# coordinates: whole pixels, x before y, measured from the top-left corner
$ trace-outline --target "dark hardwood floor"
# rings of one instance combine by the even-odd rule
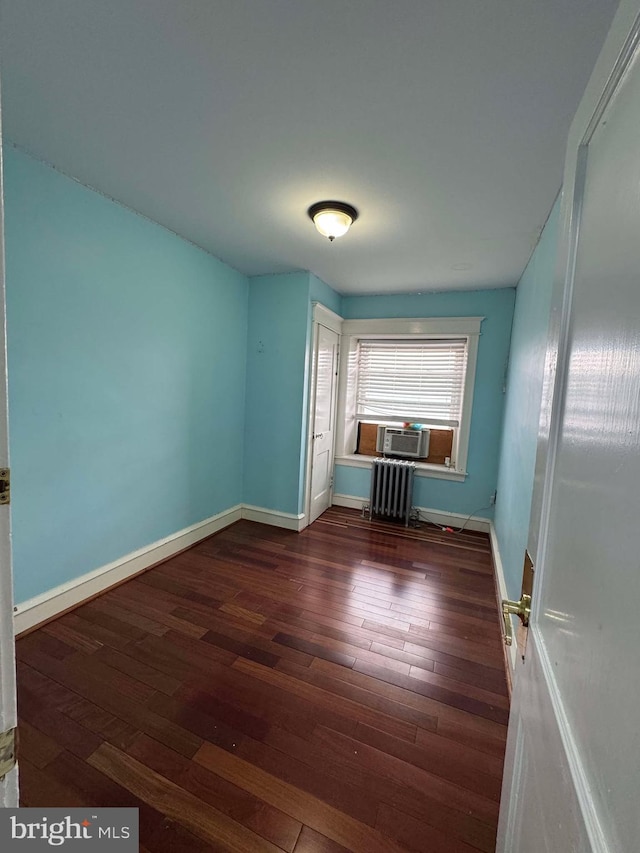
[[[310,853],[421,851],[455,853],[494,850],[508,711],[508,699],[488,537],[478,533],[449,534],[426,526],[418,531],[361,519],[358,512],[334,507],[301,534],[243,521],[20,639],[17,644],[21,749],[20,770],[22,801],[24,806],[138,806],[141,851],[282,851]]]

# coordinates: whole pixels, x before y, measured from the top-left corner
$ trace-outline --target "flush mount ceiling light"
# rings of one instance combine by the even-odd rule
[[[352,206],[343,202],[331,201],[324,201],[313,204],[307,211],[317,230],[331,241],[345,234],[349,229],[351,225],[358,217],[358,211]]]

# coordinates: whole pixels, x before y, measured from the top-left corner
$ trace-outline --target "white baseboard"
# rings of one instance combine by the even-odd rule
[[[458,528],[464,525],[467,530],[479,531],[488,533],[490,528],[491,520],[486,518],[477,516],[472,516],[430,508],[417,507],[422,517],[437,524],[454,528]]]
[[[241,519],[243,510],[242,505],[238,505],[129,554],[111,563],[83,575],[24,602],[14,607],[14,630],[16,635],[47,621],[116,584],[168,558]]]
[[[483,517],[473,516],[469,517],[462,514],[425,507],[416,507],[423,518],[442,526],[448,526],[459,529],[464,523],[466,529],[489,533],[491,521]],[[368,505],[368,499],[354,496],[339,494],[334,494],[332,500],[334,505],[361,510],[364,505]]]
[[[364,505],[368,503],[368,500],[353,496],[333,493],[332,498],[332,505],[361,510]]]
[[[59,615],[115,585],[176,554],[241,519],[246,519],[299,532],[307,526],[306,515],[294,514],[247,505],[239,504],[231,508],[127,555],[111,563],[94,570],[21,603],[14,608],[14,633],[20,634]]]
[[[21,603],[14,608],[14,630],[16,634],[22,633],[59,615],[115,585],[176,554],[241,519],[246,519],[299,532],[307,526],[307,519],[304,513],[294,514],[248,505],[239,504],[197,524],[191,526],[104,566],[92,571]],[[419,508],[421,512],[437,523],[454,527],[461,526],[466,519],[464,515],[427,508]],[[332,499],[335,505],[361,509],[366,500],[359,497],[335,494]],[[493,524],[487,519],[472,517],[466,526],[473,530],[488,531],[493,530]],[[496,561],[496,573],[502,578],[501,595],[506,598],[506,592],[496,540],[494,555],[498,553]],[[492,535],[492,547],[495,539],[495,530]]]
[[[260,523],[292,530],[299,532],[306,527],[306,518],[305,513],[295,514],[244,504],[242,507],[242,518]]]
[[[491,520],[489,531],[498,593],[500,600],[509,598],[507,590],[503,564],[501,557],[498,538],[494,523]],[[506,651],[507,655],[510,660],[512,670],[515,671],[517,659],[517,646],[515,640],[515,629],[514,632],[514,641],[511,646],[506,646]]]

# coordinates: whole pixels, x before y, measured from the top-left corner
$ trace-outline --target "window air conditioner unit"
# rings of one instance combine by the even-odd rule
[[[379,425],[377,433],[376,451],[388,456],[397,456],[413,458],[425,458],[429,456],[430,429],[417,430],[396,428]]]

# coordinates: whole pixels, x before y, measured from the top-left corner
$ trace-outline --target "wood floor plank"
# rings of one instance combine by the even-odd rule
[[[333,677],[322,672],[313,667],[302,668],[288,661],[283,661],[278,665],[278,669],[298,679],[315,685],[325,691],[354,701],[364,708],[369,707],[389,717],[404,720],[408,723],[422,728],[436,730],[438,723],[438,719],[410,706],[389,699],[374,692],[366,690],[359,686]],[[408,739],[413,741],[413,734],[412,730],[407,730]]]
[[[44,627],[49,628],[57,624],[57,620],[42,627],[43,629],[21,638],[21,642],[26,644],[30,641],[36,645],[40,650],[44,651],[53,658],[63,660],[77,650],[75,646],[54,636],[50,633],[45,632]],[[95,650],[95,643],[91,650]]]
[[[277,619],[272,617],[264,623],[264,629],[270,631],[272,636],[279,632],[291,631],[295,628],[295,633],[299,636],[309,639],[315,636],[328,637],[367,649],[375,642],[384,639],[385,643],[398,649],[404,649],[404,639],[383,638],[376,632],[358,626],[341,623],[330,617],[323,617],[317,614],[312,617],[308,612],[304,618],[300,615]]]
[[[75,698],[69,700],[59,706],[59,710],[65,715],[106,741],[119,748],[125,748],[138,733],[138,729],[133,725],[122,720],[89,701],[85,697],[76,695]]]
[[[168,720],[176,723],[204,740],[229,747],[240,741],[244,735],[261,739],[268,729],[268,724],[248,712],[226,713],[222,703],[207,702],[202,694],[187,705],[180,699],[159,694],[147,705],[151,710]]]
[[[100,605],[100,598],[79,607],[74,611],[75,615],[89,623],[109,630],[110,634],[115,634],[127,640],[135,640],[143,638],[147,632],[147,625],[141,624],[132,624],[131,619],[122,619],[122,613],[116,614],[112,611],[110,612]]]
[[[425,732],[421,746],[411,744],[363,724],[358,724],[354,738],[383,752],[448,781],[493,800],[499,801],[501,786],[501,774],[488,773],[489,758],[469,748],[464,749],[464,755],[456,755],[446,740],[434,733],[428,740]]]
[[[431,637],[422,638],[412,634],[404,639],[402,649],[408,653],[434,661],[448,663],[455,668],[460,668],[470,671],[480,671],[480,669],[492,669],[496,678],[500,679],[504,678],[504,660],[500,661],[496,655],[486,656],[482,654],[475,654],[475,650],[463,649],[439,638],[432,634]],[[380,641],[388,644],[388,637],[380,637]]]
[[[87,758],[100,744],[102,739],[55,709],[48,709],[41,701],[25,688],[19,686],[18,693],[18,699],[21,719],[26,721],[41,733],[80,757]]]
[[[165,819],[148,841],[147,850],[151,853],[226,853],[227,848],[224,842],[211,838],[204,840],[186,829],[181,824],[169,819]]]
[[[362,673],[354,670],[336,666],[323,660],[315,659],[310,668],[326,673],[337,679],[362,687],[367,690],[422,711],[426,714],[437,718],[438,730],[444,721],[451,721],[462,727],[485,732],[496,738],[506,738],[506,729],[504,725],[434,699],[423,693],[416,693],[412,688],[412,683],[415,679],[403,686],[378,679],[375,675]]]
[[[341,782],[347,779],[351,785],[366,793],[367,800],[379,804],[385,803],[421,819],[440,831],[476,846],[487,853],[491,853],[495,840],[495,828],[459,810],[446,805],[427,795],[424,790],[406,784],[381,772],[379,767],[359,761],[357,743],[352,752],[341,752],[335,749],[328,750],[322,738],[318,736],[310,741],[294,737],[274,727],[267,736],[267,743],[313,767],[322,766],[325,771]]]
[[[34,767],[41,769],[54,759],[63,751],[63,747],[53,738],[46,735],[23,719],[19,725],[19,735],[20,757],[21,762],[25,760],[30,762]]]
[[[506,728],[498,733],[480,729],[474,726],[465,725],[466,719],[462,722],[449,719],[438,718],[437,731],[441,736],[448,737],[456,744],[462,746],[469,746],[488,755],[496,757],[499,761],[503,763],[506,745]],[[421,743],[420,728],[416,736],[416,742]]]
[[[176,695],[189,707],[201,707],[205,709],[212,703],[216,706],[219,701],[231,707],[235,715],[251,714],[258,717],[269,725],[277,725],[296,734],[309,735],[316,725],[329,725],[340,731],[352,733],[357,723],[350,706],[344,710],[327,701],[314,702],[315,694],[306,696],[283,689],[275,689],[269,681],[254,677],[252,672],[247,673],[235,668],[219,667],[210,678],[195,678],[186,683]],[[411,731],[412,740],[415,734]]]
[[[201,638],[205,641],[234,652],[234,654],[252,659],[259,660],[259,653],[264,652],[279,658],[284,657],[302,665],[308,666],[311,662],[312,656],[274,643],[250,630],[239,628],[225,618],[219,618],[218,614],[202,614],[186,608],[177,608],[174,612],[182,618],[190,619],[196,623],[210,630]]]
[[[369,745],[355,738],[320,727],[316,731],[316,738],[324,743],[327,750],[335,750],[344,756],[352,757],[358,764],[367,766],[371,771],[395,780],[402,785],[415,788],[426,794],[431,798],[462,813],[471,814],[480,821],[491,824],[496,820],[498,812],[497,802],[474,792],[465,791],[456,784],[406,762],[399,758]]]
[[[90,765],[125,787],[150,805],[204,840],[226,845],[223,849],[233,853],[245,853],[249,850],[259,853],[279,853],[280,848],[228,817],[213,807],[203,808],[203,801],[131,757],[107,744],[103,744],[87,759]]]
[[[122,653],[103,646],[94,653],[93,659],[102,661],[109,666],[122,672],[160,692],[171,695],[177,690],[181,683],[179,680],[157,670],[139,661],[127,654],[127,648]]]
[[[487,666],[492,666],[499,670],[504,666],[501,649],[484,646],[479,647],[472,641],[461,639],[412,625],[407,632],[367,619],[363,623],[362,627],[374,631],[383,636],[387,636],[403,640],[405,650],[414,652],[421,647],[454,655]]]
[[[489,719],[506,725],[508,720],[508,713],[507,709],[473,697],[469,695],[469,691],[460,692],[411,676],[405,676],[383,667],[378,667],[362,661],[357,661],[352,668],[358,672],[371,675],[379,679],[408,689],[434,699],[441,703],[453,706],[469,713]],[[424,669],[425,676],[429,674]]]
[[[481,666],[473,667],[462,664],[458,666],[436,661],[434,667],[424,667],[422,663],[414,664],[423,668],[430,668],[435,672],[457,681],[473,685],[508,698],[508,692],[503,673]]]
[[[69,752],[65,752],[48,769],[48,773],[55,782],[66,787],[77,795],[83,797],[88,804],[100,804],[105,803],[112,807],[126,807],[138,809],[140,842],[148,843],[150,837],[163,822],[164,816],[162,812],[123,786],[119,779],[112,779],[86,761],[81,761]],[[46,801],[39,805],[49,805]]]
[[[237,750],[228,750],[232,755],[240,757],[273,776],[337,809],[365,825],[374,826],[376,818],[376,803],[369,797],[363,797],[359,788],[351,783],[351,779],[338,777],[330,771],[325,760],[310,761],[310,756],[296,748],[296,739],[291,737],[286,751],[273,747],[268,743],[262,743],[246,738],[240,744]],[[307,746],[308,754],[315,752],[312,746]]]
[[[47,807],[54,808],[66,808],[83,807],[91,804],[90,796],[79,793],[64,785],[59,783],[49,774],[38,768],[25,758],[20,760],[19,768],[20,782],[20,800],[21,806],[29,808]]]
[[[281,633],[275,634],[274,642],[302,651],[308,654],[312,657],[319,657],[350,668],[355,661],[355,657],[335,651],[320,643],[316,643],[298,638],[290,634]]]
[[[304,826],[297,842],[294,853],[349,853],[346,848],[306,826]]]
[[[126,751],[129,755],[205,802],[215,807],[230,817],[289,853],[294,849],[302,827],[301,823],[206,769],[202,765],[188,760],[174,751],[141,733]]]
[[[477,848],[434,829],[427,824],[394,808],[385,805],[381,805],[377,826],[380,830],[403,845],[406,849],[420,853],[476,853]]]
[[[375,710],[360,706],[351,700],[334,695],[330,696],[323,690],[314,685],[303,682],[282,672],[263,667],[252,662],[239,659],[232,666],[246,673],[250,673],[255,677],[307,699],[328,710],[332,710],[356,721],[367,720],[381,729],[411,741],[415,739],[415,726],[402,720],[395,719]]]
[[[196,755],[194,760],[226,779],[236,784],[329,838],[351,850],[361,850],[370,853],[401,853],[401,848],[380,833],[336,808],[244,760],[229,754],[205,742]]]
[[[113,715],[188,756],[192,756],[201,744],[201,739],[184,728],[165,719],[139,703],[120,693],[111,684],[106,684],[83,668],[69,666],[68,661],[60,662],[42,656],[33,661],[46,670],[52,679],[73,691],[91,696],[93,702]],[[87,731],[58,713],[52,712],[51,718],[47,719],[47,709],[37,708],[34,715],[39,721],[29,720],[38,727],[47,724],[46,734],[58,729],[65,732],[73,723],[74,729],[69,734],[73,743],[68,746],[69,750],[79,755],[96,748],[100,744]],[[24,699],[21,704],[22,712],[26,709]]]
[[[78,650],[90,652],[94,651],[102,646],[102,643],[96,639],[85,635],[75,630],[60,619],[46,625],[41,629],[42,633],[47,634],[69,645]]]
[[[101,645],[108,645],[116,649],[121,648],[129,642],[129,637],[111,628],[107,628],[97,622],[89,621],[79,616],[77,612],[73,611],[61,616],[58,623],[68,628],[91,641],[97,642]]]
[[[334,507],[301,533],[243,520],[24,637],[17,642],[20,726],[23,733],[21,786],[23,805],[127,805],[139,808],[142,852],[267,851],[290,853],[446,853],[494,853],[509,696],[505,675],[488,535],[471,531],[451,535],[429,525],[416,529],[361,518],[357,511]]]
[[[102,596],[85,605],[82,609],[90,613],[103,613],[113,617],[122,623],[127,623],[136,628],[142,629],[146,633],[156,634],[161,636],[168,630],[167,626],[149,618],[134,610],[129,610],[125,606],[119,605],[115,599],[111,597]]]

